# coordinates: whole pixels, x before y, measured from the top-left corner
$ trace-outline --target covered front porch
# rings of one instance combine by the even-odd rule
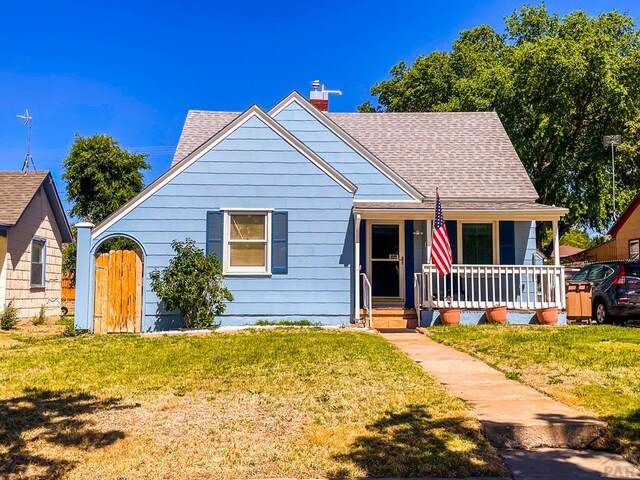
[[[563,310],[565,306],[565,289],[564,271],[556,252],[552,264],[544,264],[543,255],[536,249],[536,223],[548,221],[553,232],[553,252],[559,251],[558,219],[566,213],[565,209],[530,203],[470,202],[460,205],[450,202],[443,205],[453,256],[452,272],[445,277],[440,276],[430,260],[434,208],[424,203],[380,204],[362,202],[354,207],[355,254],[354,297],[354,321],[369,326],[373,325],[377,312],[394,309],[400,319],[414,312],[418,323],[425,326],[437,324],[440,309],[457,308],[462,310],[463,323],[483,323],[485,309],[503,306],[508,308],[508,323],[531,323],[537,309],[553,307]]]

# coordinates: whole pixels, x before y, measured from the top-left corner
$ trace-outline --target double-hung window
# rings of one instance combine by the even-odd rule
[[[31,288],[45,288],[45,269],[46,247],[46,242],[42,239],[33,239],[31,246],[31,257],[30,280],[30,284]]]
[[[271,213],[266,211],[225,211],[225,272],[230,273],[259,274],[270,274],[270,233]]]
[[[628,244],[629,252],[629,258],[634,260],[638,260],[640,257],[640,239],[632,239],[634,240],[629,240]]]
[[[462,254],[464,264],[493,264],[495,259],[494,236],[494,223],[462,223],[461,233],[462,233]]]

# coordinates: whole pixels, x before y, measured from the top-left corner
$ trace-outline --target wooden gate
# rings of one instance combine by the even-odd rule
[[[140,256],[135,251],[127,250],[118,250],[100,254],[96,259],[95,305],[94,316],[95,320],[94,333],[108,333],[141,332],[142,304],[142,262]]]

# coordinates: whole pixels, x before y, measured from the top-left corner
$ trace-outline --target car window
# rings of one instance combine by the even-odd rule
[[[599,281],[604,279],[613,273],[614,269],[607,265],[594,265],[591,269],[587,276],[587,281]]]
[[[584,267],[573,276],[572,275],[571,280],[582,281],[586,280],[588,274],[592,267],[588,266]]]
[[[625,264],[624,267],[625,271],[625,275],[629,277],[640,277],[640,264],[635,263],[631,263],[629,264]]]

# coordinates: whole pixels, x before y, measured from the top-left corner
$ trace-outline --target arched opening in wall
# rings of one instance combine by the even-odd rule
[[[94,315],[94,333],[132,333],[141,332],[142,312],[144,250],[141,245],[133,238],[123,235],[115,235],[103,240],[94,249],[95,262]]]

